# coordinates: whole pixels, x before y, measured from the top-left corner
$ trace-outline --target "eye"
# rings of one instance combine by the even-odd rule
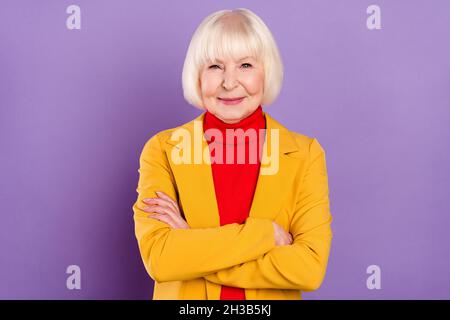
[[[243,68],[248,68],[252,67],[252,65],[248,63],[243,63],[242,66],[247,66],[249,67],[245,67]]]
[[[214,67],[221,68],[219,66],[215,64],[216,65],[213,65],[209,66],[209,69],[217,69]]]

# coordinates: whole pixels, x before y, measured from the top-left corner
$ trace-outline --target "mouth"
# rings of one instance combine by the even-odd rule
[[[218,100],[222,102],[224,104],[229,105],[233,105],[238,104],[243,101],[245,97],[240,97],[228,98],[224,98],[218,97]]]

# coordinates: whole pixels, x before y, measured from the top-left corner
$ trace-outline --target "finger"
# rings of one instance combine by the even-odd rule
[[[291,242],[290,234],[286,232],[284,232],[284,236],[285,242],[286,244],[290,244]]]
[[[176,223],[178,228],[183,229],[188,229],[189,227],[189,226],[185,220],[180,216],[177,216],[177,218],[175,222]]]
[[[162,214],[166,214],[170,216],[171,216],[170,211],[170,209],[166,207],[158,205],[149,205],[151,206],[147,206],[145,210],[146,212],[150,212]]]
[[[166,214],[170,216],[176,223],[177,219],[182,218],[171,210],[173,209],[164,206],[156,205],[152,205],[150,206],[149,206],[147,211],[145,212],[153,212],[157,213]]]
[[[154,209],[155,208],[159,206],[157,205],[155,205],[151,204],[147,206],[143,206],[141,209],[146,212],[155,212]]]
[[[179,209],[178,203],[165,193],[161,191],[156,191],[157,196],[171,203],[177,210],[179,213],[178,207]]]
[[[142,206],[144,207],[140,207],[140,209],[146,212],[153,212],[151,210],[151,206]]]
[[[291,239],[292,240],[293,239],[291,234],[288,232],[287,233],[287,234],[290,240]]]
[[[174,223],[176,228],[184,228],[184,227],[186,223],[181,216],[180,216],[176,214],[175,214],[172,216],[171,217]]]
[[[156,214],[151,215],[153,216],[149,216],[149,218],[157,220],[162,222],[166,224],[171,228],[175,228],[175,225],[171,223],[171,222],[167,217],[167,216]]]
[[[150,218],[156,219],[165,223],[169,225],[170,227],[175,228],[176,228],[176,224],[174,222],[168,215],[164,214],[160,214],[156,213],[148,216]]]
[[[172,198],[162,191],[157,191],[155,192],[158,196],[159,197],[173,203],[174,205],[175,203],[175,202]]]
[[[154,213],[150,215],[147,217],[154,218],[155,218],[164,222],[168,224],[173,228],[178,229],[188,229],[189,227],[187,223],[184,220],[180,221],[181,218],[176,221],[175,221],[169,216],[166,214]]]
[[[169,206],[171,203],[166,200],[159,198],[146,198],[142,200],[142,201],[147,204],[156,204],[160,205]]]
[[[167,207],[171,208],[175,213],[179,213],[178,207],[175,207],[172,202],[169,201],[165,199],[159,198],[146,198],[148,199],[144,199],[143,201],[148,204],[156,204]]]

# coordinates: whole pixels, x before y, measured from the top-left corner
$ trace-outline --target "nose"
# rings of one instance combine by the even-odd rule
[[[234,70],[228,70],[224,72],[223,87],[227,90],[232,90],[239,85],[238,84],[237,76]]]

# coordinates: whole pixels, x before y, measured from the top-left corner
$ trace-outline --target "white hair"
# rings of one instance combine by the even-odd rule
[[[283,65],[279,51],[271,32],[261,18],[251,11],[243,8],[232,10],[223,10],[215,12],[205,18],[198,27],[192,37],[185,59],[182,74],[182,84],[184,97],[188,103],[200,109],[204,109],[200,88],[200,71],[205,63],[226,57],[237,59],[244,56],[249,55],[262,62],[264,69],[264,94],[262,104],[269,105],[274,101],[280,92],[283,79]]]

